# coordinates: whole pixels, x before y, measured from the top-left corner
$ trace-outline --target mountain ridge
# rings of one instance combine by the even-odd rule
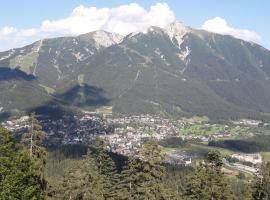
[[[270,110],[270,89],[269,85],[270,69],[270,51],[259,45],[235,38],[231,36],[217,34],[188,27],[179,22],[174,22],[164,29],[156,27],[149,27],[143,31],[122,36],[104,31],[97,31],[74,37],[64,37],[41,40],[22,48],[14,49],[4,52],[0,52],[0,68],[7,68],[20,71],[35,78],[29,81],[23,80],[16,73],[16,79],[8,80],[1,80],[0,105],[2,112],[13,112],[17,113],[43,105],[55,99],[59,99],[73,106],[85,109],[93,109],[97,106],[112,106],[115,113],[146,113],[163,114],[176,116],[189,115],[206,115],[213,118],[229,118],[250,117],[259,118],[268,117]],[[30,97],[31,106],[26,105],[18,100],[11,98],[19,93],[18,88],[22,87],[26,97],[19,97],[27,101]],[[33,94],[25,85],[30,85],[43,94],[41,99]],[[93,95],[98,95],[102,103],[97,103]],[[71,98],[61,94],[71,94]],[[97,91],[102,91],[101,94],[96,94]],[[9,77],[14,72],[10,71]],[[88,103],[92,101],[96,103]]]

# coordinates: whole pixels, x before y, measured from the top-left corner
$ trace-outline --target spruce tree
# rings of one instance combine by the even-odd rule
[[[156,141],[151,138],[143,147],[140,154],[141,160],[134,158],[129,158],[127,165],[124,169],[122,173],[124,177],[122,181],[122,185],[124,186],[123,193],[128,197],[125,199],[146,199],[151,200],[174,199],[169,197],[164,188],[163,182],[165,175],[165,168],[161,164],[162,157],[161,155],[161,151]]]
[[[231,180],[231,186],[233,190],[234,196],[235,194],[235,199],[240,200],[252,200],[252,197],[251,184],[246,181],[248,180],[243,179],[239,179],[239,177],[238,177]],[[241,177],[243,176],[241,172]]]
[[[35,113],[31,113],[28,121],[29,129],[28,127],[28,132],[24,133],[23,137],[22,138],[22,142],[27,149],[28,149],[30,157],[34,159],[37,159],[44,158],[45,151],[43,147],[42,148],[42,143],[44,139],[46,136],[45,132],[42,131],[42,127],[38,121]]]
[[[266,162],[261,166],[261,170],[259,175],[257,176],[253,185],[253,192],[252,196],[254,200],[269,200],[270,198],[270,162]]]
[[[2,128],[0,128],[0,199],[20,199],[24,200],[33,199],[37,199],[41,200],[45,198],[44,191],[42,185],[39,178],[36,174],[33,161],[25,151],[19,148],[14,139],[9,132]]]
[[[167,199],[168,195],[165,190],[163,183],[165,176],[166,171],[164,166],[162,166],[162,161],[163,157],[161,153],[161,150],[158,145],[157,141],[152,138],[151,138],[144,144],[141,155],[143,159],[145,161],[143,165],[143,171],[144,172],[140,173],[140,177],[143,181],[144,180],[138,189],[138,192],[142,194],[148,199],[156,199],[158,200]]]
[[[141,181],[140,178],[140,173],[142,173],[143,169],[143,162],[137,158],[131,157],[129,157],[123,168],[123,169],[119,178],[118,188],[117,188],[119,195],[119,200],[130,200],[135,199],[135,196],[137,196],[137,189],[139,186]]]
[[[34,161],[37,175],[40,177],[40,181],[45,189],[47,184],[46,182],[45,177],[44,171],[45,172],[46,159],[47,155],[46,150],[42,145],[43,141],[44,140],[46,136],[45,132],[42,131],[42,127],[38,121],[35,113],[31,113],[29,119],[28,123],[29,127],[27,132],[23,134],[21,142],[24,147],[29,153],[30,158]]]
[[[185,196],[189,199],[199,200],[203,199],[208,200],[229,200],[233,199],[233,195],[225,176],[221,169],[223,165],[222,162],[222,157],[218,151],[210,151],[207,156],[206,163],[201,163],[197,166],[195,170],[195,174],[190,178],[187,187]]]
[[[118,199],[117,196],[118,195],[116,189],[117,186],[119,181],[119,176],[118,171],[116,165],[114,161],[111,157],[109,153],[106,149],[106,145],[105,141],[99,138],[97,138],[95,142],[95,146],[94,151],[90,152],[93,156],[96,165],[98,169],[99,174],[103,177],[105,181],[104,188],[104,193],[105,199]]]
[[[104,187],[105,181],[102,175],[99,174],[99,171],[91,154],[89,153],[88,153],[83,160],[79,161],[76,165],[69,169],[65,176],[63,180],[62,186],[63,186],[62,191],[64,194],[62,198],[63,199],[78,200],[76,199],[85,200],[104,200],[105,198],[105,194]]]

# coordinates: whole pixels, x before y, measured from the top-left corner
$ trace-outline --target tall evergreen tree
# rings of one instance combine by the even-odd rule
[[[95,142],[95,149],[90,153],[94,155],[93,156],[100,175],[104,178],[105,182],[104,188],[105,192],[104,193],[105,199],[117,199],[117,194],[116,187],[118,183],[119,179],[119,174],[117,174],[117,168],[114,161],[111,157],[106,149],[106,145],[105,141],[99,138],[97,138]]]
[[[32,199],[36,199],[41,200],[45,198],[44,191],[41,183],[39,178],[36,174],[33,161],[32,160],[27,153],[18,147],[10,133],[4,129],[0,127],[0,199],[7,200],[16,199],[27,200]]]
[[[42,143],[46,136],[45,132],[42,131],[42,127],[38,121],[36,117],[35,113],[31,113],[29,119],[28,123],[29,127],[27,132],[23,134],[21,142],[25,148],[29,153],[29,155],[33,160],[35,164],[36,171],[39,177],[40,177],[40,180],[43,184],[44,189],[46,186],[45,173],[44,175],[45,170],[46,160],[47,155],[46,150],[42,145]]]
[[[136,193],[137,193],[137,189],[139,186],[141,181],[140,179],[140,175],[143,171],[143,162],[137,158],[131,157],[129,157],[128,160],[123,168],[123,169],[119,178],[118,187],[116,188],[118,192],[119,200],[128,200],[135,199]]]
[[[254,189],[253,192],[252,196],[254,200],[269,200],[270,198],[270,162],[267,162],[263,164],[261,168],[260,174],[256,177],[253,188]]]
[[[233,199],[233,195],[225,176],[221,169],[223,165],[222,162],[222,157],[218,151],[210,151],[207,156],[206,162],[201,164],[195,169],[195,173],[189,180],[186,191],[186,196],[188,199],[201,200],[201,199],[208,200],[229,200]]]
[[[231,187],[233,190],[234,195],[236,200],[252,200],[252,197],[251,184],[247,182],[247,181],[243,179],[239,179],[239,177],[236,178],[231,180]],[[241,173],[240,175],[242,176]]]
[[[95,142],[95,147],[93,151],[90,153],[94,154],[95,160],[100,173],[101,174],[105,174],[108,176],[113,176],[116,172],[116,167],[115,163],[110,156],[107,150],[106,149],[106,145],[105,141],[99,138],[97,138]]]
[[[142,194],[148,199],[168,199],[168,195],[164,188],[163,181],[165,177],[165,172],[166,174],[165,168],[162,164],[163,157],[157,141],[152,138],[150,138],[144,145],[142,149],[141,154],[142,158],[146,161],[143,165],[143,173],[140,174],[140,179],[144,180],[138,189],[138,192]]]
[[[28,149],[30,157],[37,160],[43,160],[44,163],[46,153],[45,149],[46,148],[42,147],[42,143],[46,136],[46,134],[43,130],[42,132],[42,127],[37,119],[36,114],[31,112],[28,122],[29,127],[27,132],[23,134],[22,138],[22,142],[27,149]]]
[[[127,197],[123,199],[144,199],[153,200],[174,199],[166,192],[162,183],[164,179],[165,175],[165,168],[161,164],[162,157],[161,155],[161,151],[156,141],[151,138],[143,147],[140,156],[142,160],[134,158],[129,158],[127,165],[124,169],[122,173],[123,177],[124,177],[121,182],[122,188],[122,192]]]
[[[77,200],[104,200],[105,198],[105,194],[104,187],[105,181],[102,175],[99,174],[99,171],[91,154],[89,152],[84,159],[80,161],[74,166],[70,169],[68,171],[64,178],[63,183],[63,191],[64,195],[63,195],[62,199]]]

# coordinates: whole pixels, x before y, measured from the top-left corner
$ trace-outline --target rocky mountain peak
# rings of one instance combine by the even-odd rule
[[[175,43],[174,40],[175,39],[177,43],[178,44],[176,44],[179,48],[181,44],[182,44],[184,35],[189,32],[190,32],[190,28],[186,26],[181,22],[177,21],[174,21],[174,22],[168,25],[165,29],[166,32],[172,41]]]
[[[123,38],[123,36],[119,34],[115,33],[110,33],[102,30],[98,30],[98,31],[93,32],[92,36],[98,48],[103,47],[108,47],[121,42]]]

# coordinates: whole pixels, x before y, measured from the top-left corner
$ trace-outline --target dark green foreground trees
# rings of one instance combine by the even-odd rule
[[[269,200],[270,198],[270,162],[266,162],[268,163],[263,164],[261,168],[261,171],[259,175],[256,179],[253,186],[254,188],[253,194],[252,195],[254,200]]]
[[[41,200],[45,198],[45,192],[41,182],[38,174],[35,169],[35,164],[27,152],[23,149],[19,147],[16,143],[14,139],[9,132],[2,128],[0,128],[0,200],[11,200],[15,199],[26,200],[30,200],[34,199]]]
[[[212,151],[208,153],[206,161],[202,163],[196,168],[195,173],[190,179],[186,190],[186,194],[185,194],[188,199],[201,200],[201,199],[208,200],[232,200],[233,198],[232,192],[229,186],[228,180],[227,179],[222,171],[222,166],[223,166],[221,154],[216,151]]]
[[[106,150],[104,142],[98,139],[96,142],[96,146],[94,150],[89,151],[83,160],[79,161],[77,166],[67,172],[62,182],[62,190],[64,194],[60,199],[79,199],[90,200],[92,199],[101,200],[105,199],[118,200],[140,199],[157,200],[169,199],[162,181],[165,176],[165,169],[161,164],[160,155],[160,151],[157,143],[151,140],[147,143],[143,149],[142,156],[146,156],[149,158],[144,162],[135,158],[129,158],[124,165],[122,169],[119,169],[114,161]]]
[[[124,199],[146,199],[153,200],[171,199],[168,197],[172,197],[166,189],[164,182],[166,171],[165,167],[161,165],[162,158],[160,150],[158,146],[157,142],[152,139],[150,139],[144,146],[141,153],[141,158],[145,160],[144,162],[138,159],[134,158],[129,158],[121,174],[121,182],[120,187],[122,191]]]
[[[105,199],[105,184],[106,186],[105,178],[98,173],[98,169],[91,155],[88,153],[82,161],[78,161],[77,165],[74,166],[68,170],[62,182],[62,187],[57,195],[61,199],[90,199],[101,200]]]
[[[88,153],[84,157],[72,161],[72,166],[67,167],[65,175],[60,177],[58,184],[47,184],[48,180],[44,168],[46,161],[46,152],[42,145],[41,137],[38,136],[41,130],[36,121],[37,126],[24,136],[21,143],[17,143],[9,132],[0,127],[0,200],[42,200],[46,199],[55,200],[203,200],[231,200],[235,199],[240,200],[270,200],[270,163],[265,163],[262,167],[261,173],[256,178],[252,184],[248,183],[252,191],[246,191],[241,193],[241,197],[232,193],[232,187],[229,183],[229,178],[225,176],[222,169],[223,165],[222,158],[219,152],[215,151],[209,152],[205,161],[196,166],[194,170],[190,169],[188,173],[177,177],[168,176],[168,171],[162,163],[163,158],[157,142],[151,139],[146,142],[137,158],[131,157],[124,159],[120,166],[119,163],[106,148],[105,142],[97,138],[95,148],[89,148]]]

